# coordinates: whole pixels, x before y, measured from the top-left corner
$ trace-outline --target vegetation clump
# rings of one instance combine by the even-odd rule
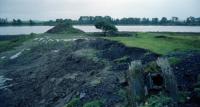
[[[143,71],[142,62],[139,60],[138,60],[131,62],[131,64],[129,66],[128,76],[130,89],[129,88],[130,92],[130,98],[131,102],[130,100],[132,106],[136,107],[143,101],[144,95],[144,80]]]
[[[164,106],[168,107],[170,105],[168,104],[172,102],[172,99],[171,98],[167,96],[162,93],[161,93],[157,95],[152,95],[148,98],[143,106],[139,106],[142,107],[166,107]]]
[[[79,98],[75,98],[73,99],[66,105],[63,107],[78,107],[80,103],[80,99]]]
[[[102,102],[98,100],[94,100],[94,101],[89,102],[83,105],[83,107],[102,107],[103,103]]]
[[[96,23],[95,26],[97,29],[101,29],[103,31],[104,35],[105,37],[107,33],[108,33],[112,34],[118,31],[118,29],[112,24],[105,21],[100,21]]]
[[[5,40],[0,40],[0,52],[7,51],[13,49],[15,47],[22,45],[23,43],[24,42],[28,40],[29,40],[34,37],[33,33],[32,35],[28,35],[13,37],[9,38]]]
[[[156,73],[161,72],[161,70],[159,66],[157,65],[155,61],[153,61],[149,63],[144,67],[144,72],[152,73]]]

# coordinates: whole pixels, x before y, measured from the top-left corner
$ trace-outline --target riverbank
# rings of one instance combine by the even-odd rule
[[[167,54],[171,52],[181,51],[194,50],[199,50],[200,48],[200,33],[134,33],[132,34],[136,36],[122,37],[103,37],[110,40],[118,41],[124,44],[129,47],[137,47],[151,50],[153,52],[160,54]]]
[[[31,38],[17,40],[9,39],[0,41],[0,47],[8,47],[0,53],[0,107],[11,107],[16,106],[25,107],[29,106],[36,107],[86,107],[90,106],[97,107],[118,107],[131,106],[131,98],[135,96],[130,96],[131,83],[130,85],[131,79],[127,78],[129,70],[129,66],[132,61],[141,61],[144,69],[144,75],[150,73],[151,75],[162,73],[160,68],[156,65],[157,58],[167,58],[174,72],[173,72],[177,79],[178,93],[179,91],[177,103],[181,107],[194,106],[198,106],[199,104],[197,100],[199,98],[198,83],[199,82],[198,77],[200,69],[199,66],[200,55],[199,48],[200,34],[168,33],[129,33],[128,36],[121,33],[107,37],[103,36],[97,36],[94,34],[90,34],[71,28],[65,28],[55,27],[54,29],[50,30],[46,33],[40,34],[28,35],[26,36]],[[164,89],[149,94],[142,99],[142,106],[144,101],[151,105],[151,98],[155,98],[156,104],[160,104],[165,105],[171,103],[171,100],[167,100],[163,101],[163,98],[172,99]],[[157,83],[163,85],[163,83],[159,80],[155,80],[155,84]],[[8,48],[9,44],[17,44]],[[145,85],[149,84],[149,80],[146,80]],[[151,92],[149,88],[147,92]],[[188,83],[185,86],[184,83]]]
[[[200,33],[200,26],[144,26],[130,25],[124,26],[118,25],[116,26],[120,32],[175,32],[173,33],[178,32],[184,32],[182,33],[193,32]],[[80,26],[82,25],[78,26],[80,25],[75,26],[77,25],[73,26],[73,27],[81,30],[85,32],[101,32],[101,30],[96,29],[93,25],[89,26]]]

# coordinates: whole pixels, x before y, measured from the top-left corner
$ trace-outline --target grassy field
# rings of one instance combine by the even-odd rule
[[[23,35],[25,36],[20,36],[13,39],[12,38],[7,40],[1,40],[0,43],[0,52],[11,50],[15,47],[22,45],[23,43],[24,42],[31,39],[32,37],[33,39],[33,35],[25,35],[27,36]]]
[[[134,36],[120,36],[102,37],[103,38],[120,42],[124,44],[129,47],[135,47],[147,49],[153,52],[164,55],[169,53],[172,52],[177,51],[196,50],[200,50],[200,34],[179,33],[137,33],[137,35],[134,33],[131,34]],[[30,38],[34,38],[34,37],[30,35],[28,36],[23,36],[15,39],[7,40],[0,41],[0,52],[1,52],[13,49],[14,47],[22,45],[23,42],[32,39]],[[38,38],[48,37],[52,39],[66,39],[81,38],[88,37],[85,33],[79,32],[78,33],[74,33],[54,34],[50,34],[46,33],[39,35],[34,36]]]
[[[123,37],[103,37],[110,40],[118,41],[126,45],[126,46],[133,47],[137,47],[141,48],[148,49],[153,52],[164,55],[173,51],[178,51],[195,50],[200,50],[200,34],[196,34],[178,33],[180,34],[174,33],[137,33],[137,36]]]

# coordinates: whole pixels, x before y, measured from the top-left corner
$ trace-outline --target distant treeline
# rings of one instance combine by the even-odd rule
[[[173,17],[169,19],[165,18],[167,17],[157,18],[131,18],[133,17],[127,18],[115,19],[109,16],[81,16],[78,20],[66,19],[60,19],[45,21],[35,21],[31,20],[27,21],[23,21],[19,19],[14,19],[11,21],[9,21],[5,18],[0,18],[0,26],[13,25],[55,25],[61,23],[67,22],[68,23],[82,25],[94,25],[95,23],[104,20],[102,21],[106,21],[116,25],[178,25],[195,26],[199,26],[200,24],[200,17],[196,18],[191,16],[185,19],[186,20],[181,20],[177,17]]]
[[[131,18],[114,19],[112,17],[108,16],[103,17],[101,16],[94,16],[96,17],[90,16],[81,16],[77,22],[79,24],[93,24],[99,21],[99,20],[103,20],[107,21],[116,25],[200,25],[200,16],[199,18],[191,17],[186,18],[188,19],[183,20],[179,20],[179,18],[177,17],[173,17],[170,19],[165,18],[167,17],[162,17],[161,19],[157,18],[133,18],[129,17]]]
[[[45,23],[42,21],[32,21],[34,20],[23,21],[20,19],[13,19],[12,21],[8,21],[8,19],[6,18],[0,18],[0,26],[12,26],[10,25],[16,26],[29,25],[42,25]]]

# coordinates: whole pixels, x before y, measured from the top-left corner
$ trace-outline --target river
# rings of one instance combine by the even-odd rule
[[[200,26],[134,26],[130,25],[132,26],[115,26],[117,27],[119,31],[137,32],[187,32],[200,33]],[[52,28],[54,26],[2,26],[4,27],[0,27],[0,35],[17,35],[24,34],[37,33],[35,34],[43,33]],[[82,30],[82,31],[86,32],[101,32],[101,30],[97,29],[93,26],[89,25],[76,25],[72,27]]]
[[[43,33],[52,28],[54,26],[1,26],[0,29],[0,35],[17,35],[24,34],[37,33],[35,34]]]
[[[187,32],[200,33],[200,26],[134,26],[130,25],[132,26],[115,26],[117,27],[119,31],[137,32]],[[84,31],[85,32],[98,32],[102,31],[97,29],[93,26],[87,26],[77,25],[73,27]]]

